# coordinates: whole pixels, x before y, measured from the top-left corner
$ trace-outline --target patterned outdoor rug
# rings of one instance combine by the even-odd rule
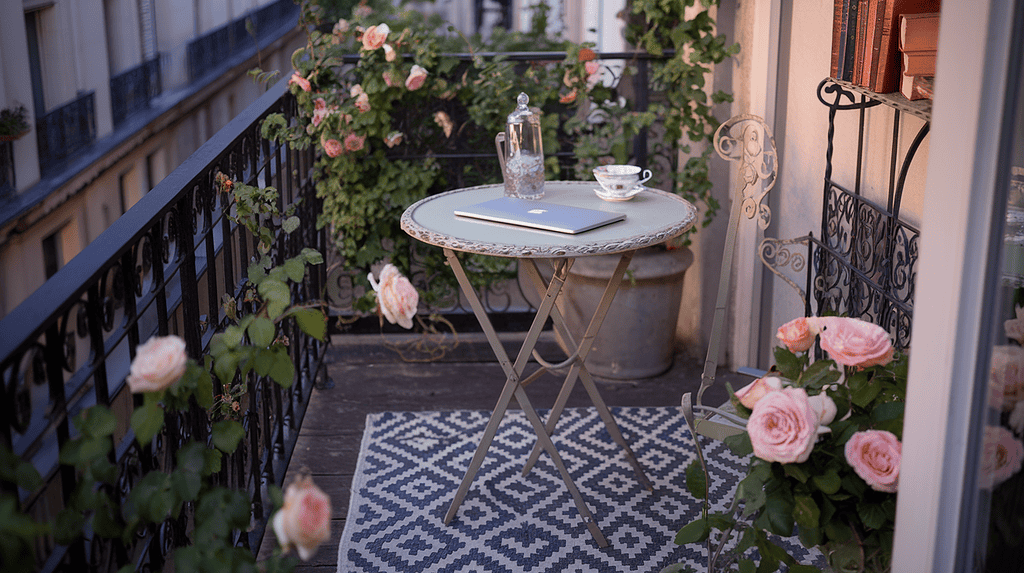
[[[536,438],[521,410],[508,411],[468,494],[449,526],[442,521],[471,459],[491,413],[483,411],[391,412],[368,415],[352,489],[348,516],[339,549],[339,573],[448,572],[656,572],[677,562],[697,566],[707,560],[697,545],[677,546],[673,540],[678,529],[699,515],[699,503],[685,491],[684,470],[696,454],[680,408],[612,408],[619,426],[655,488],[651,493],[641,487],[619,446],[613,442],[594,408],[567,409],[560,419],[554,442],[610,546],[601,550],[586,529],[558,472],[546,453],[525,478],[520,473]],[[724,508],[746,464],[720,442],[706,441],[711,474],[711,497]],[[797,544],[787,544],[792,554],[804,562],[806,551]]]

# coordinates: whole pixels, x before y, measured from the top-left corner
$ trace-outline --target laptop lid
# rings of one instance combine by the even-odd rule
[[[625,214],[609,212],[585,208],[510,197],[502,197],[454,210],[455,215],[570,234],[575,234],[625,219]]]

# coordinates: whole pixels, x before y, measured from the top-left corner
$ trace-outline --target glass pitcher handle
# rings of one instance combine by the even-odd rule
[[[498,132],[495,137],[495,143],[499,161],[503,177],[504,179],[506,168],[505,153],[502,145],[505,143],[505,132]]]

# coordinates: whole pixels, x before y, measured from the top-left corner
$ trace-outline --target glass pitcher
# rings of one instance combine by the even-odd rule
[[[520,93],[517,99],[517,108],[507,116],[506,130],[497,134],[495,141],[504,180],[505,195],[525,199],[539,199],[543,196],[545,176],[543,147],[539,114],[534,112],[528,107],[529,97],[524,93]]]

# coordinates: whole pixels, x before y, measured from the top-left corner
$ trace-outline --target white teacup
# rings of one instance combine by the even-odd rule
[[[653,174],[650,170],[631,165],[604,165],[593,169],[594,176],[607,195],[614,197],[625,197],[635,195],[635,189],[651,178]]]

